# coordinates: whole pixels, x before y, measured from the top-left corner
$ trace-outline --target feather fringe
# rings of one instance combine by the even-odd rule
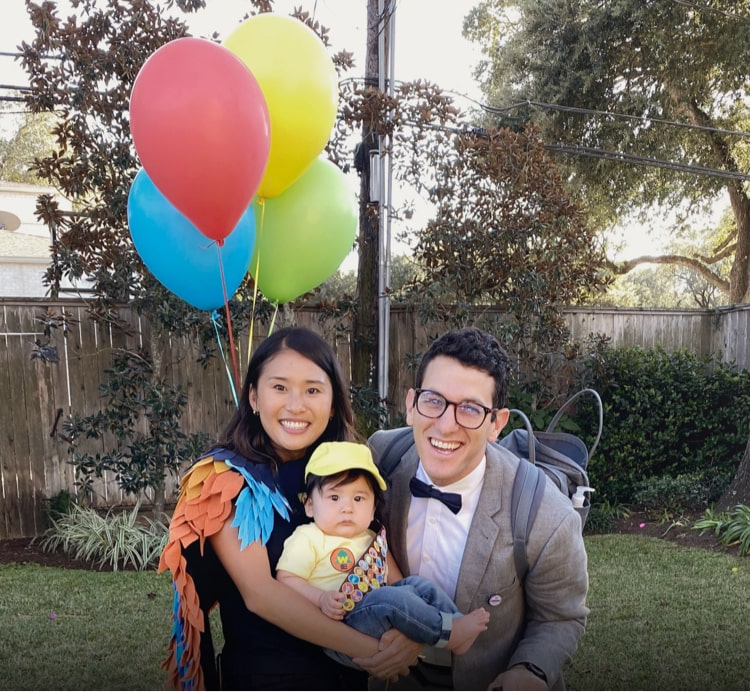
[[[266,543],[273,528],[274,511],[287,520],[289,516],[288,504],[276,485],[269,468],[255,464],[235,453],[218,448],[196,462],[181,480],[180,494],[170,525],[168,542],[160,557],[158,572],[170,570],[174,586],[173,623],[167,658],[161,666],[168,672],[168,685],[174,689],[201,690],[205,688],[203,672],[200,663],[200,648],[201,636],[204,631],[204,614],[194,580],[187,570],[187,563],[183,550],[198,540],[202,556],[206,539],[220,531],[233,509],[233,500],[237,498],[233,526],[238,527],[242,549],[256,540]],[[215,603],[206,606],[210,612]]]

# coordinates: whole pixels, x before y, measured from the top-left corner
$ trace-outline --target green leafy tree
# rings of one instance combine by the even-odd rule
[[[609,282],[605,268],[606,258],[593,230],[585,224],[581,211],[571,200],[534,127],[518,132],[505,129],[486,131],[466,123],[467,117],[448,96],[427,82],[401,83],[393,99],[368,86],[350,85],[343,118],[346,124],[375,123],[378,133],[390,138],[395,177],[433,205],[434,217],[415,233],[413,256],[415,278],[404,296],[418,305],[424,319],[457,325],[477,318],[477,308],[488,306],[505,308],[509,318],[501,325],[492,325],[512,351],[538,373],[537,385],[545,379],[538,368],[552,366],[551,353],[564,350],[568,336],[561,308],[587,299],[605,289]]]
[[[482,0],[467,18],[464,28],[467,36],[481,45],[487,58],[477,71],[494,112],[493,121],[518,127],[532,119],[540,125],[546,146],[559,152],[568,183],[600,227],[651,203],[675,208],[684,203],[708,208],[721,192],[729,196],[733,217],[731,236],[701,253],[668,253],[657,260],[690,268],[722,292],[726,303],[750,301],[750,202],[745,185],[748,142],[747,59],[739,47],[750,43],[750,3],[746,0],[719,0],[709,3],[620,0],[604,3],[591,0]],[[650,258],[611,266],[621,273]],[[718,266],[727,257],[732,262],[727,282]]]
[[[55,118],[52,113],[42,113],[36,114],[26,113],[22,116],[20,126],[11,138],[5,139],[0,139],[0,179],[14,182],[40,185],[45,183],[33,169],[34,160],[49,155],[54,149],[54,141],[51,134]]]
[[[36,31],[34,42],[21,44],[22,63],[33,85],[26,102],[32,114],[56,114],[52,132],[56,147],[46,155],[36,155],[31,171],[74,202],[75,213],[64,212],[48,194],[38,199],[37,214],[55,230],[54,258],[45,278],[54,296],[62,276],[89,279],[95,295],[89,314],[104,323],[118,320],[113,306],[127,302],[147,317],[153,329],[147,350],[116,358],[101,391],[108,405],[90,416],[72,417],[67,423],[67,437],[80,482],[87,488],[91,478],[112,470],[125,492],[151,494],[157,513],[164,508],[166,477],[191,455],[202,438],[183,434],[178,424],[186,397],[164,379],[163,345],[170,334],[191,333],[204,345],[203,359],[211,356],[212,329],[206,314],[193,309],[161,286],[144,267],[128,235],[127,198],[138,164],[129,130],[128,101],[133,82],[145,60],[161,45],[186,35],[186,25],[169,13],[204,6],[200,0],[167,1],[162,8],[145,1],[122,3],[115,1],[78,0],[72,3],[74,14],[61,20],[56,2],[27,2],[26,6]],[[85,440],[107,434],[116,444],[103,454],[88,453]]]

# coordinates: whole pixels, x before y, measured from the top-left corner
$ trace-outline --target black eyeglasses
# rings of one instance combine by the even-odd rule
[[[433,419],[441,417],[450,405],[454,406],[454,417],[457,424],[468,429],[476,429],[482,426],[488,416],[494,409],[486,407],[478,403],[470,401],[456,402],[450,401],[440,394],[431,390],[415,389],[415,402],[417,410],[421,415]]]

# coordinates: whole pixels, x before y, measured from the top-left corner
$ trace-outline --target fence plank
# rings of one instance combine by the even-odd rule
[[[44,502],[63,490],[75,491],[73,467],[68,462],[67,444],[51,434],[59,408],[63,411],[55,432],[62,432],[62,422],[71,414],[89,415],[103,406],[98,385],[105,381],[104,371],[112,364],[113,349],[138,346],[151,350],[151,326],[125,307],[120,312],[126,328],[105,328],[89,319],[84,302],[32,300],[26,301],[0,300],[0,401],[10,402],[0,409],[0,538],[35,535],[44,528]],[[721,355],[725,362],[735,362],[740,369],[750,367],[750,304],[713,311],[628,310],[612,308],[593,310],[574,308],[565,311],[572,338],[583,343],[592,333],[610,337],[612,346],[661,346],[666,350],[687,349],[703,355]],[[171,341],[164,350],[165,375],[170,382],[182,385],[189,397],[182,428],[187,432],[205,431],[214,439],[232,415],[235,406],[224,361],[218,356],[204,369],[196,362],[200,346],[188,337]],[[442,324],[422,324],[409,309],[392,305],[389,335],[389,378],[388,395],[394,423],[404,412],[405,394],[414,383],[417,360],[431,340],[444,330]],[[345,373],[350,373],[350,327],[310,307],[292,312],[284,308],[277,317],[276,329],[286,324],[306,325],[324,336],[334,347]],[[43,340],[42,328],[36,318],[46,312],[59,315],[64,310],[69,317],[67,338],[60,329],[51,330],[50,345],[58,347],[59,364],[31,357],[35,337]],[[137,498],[125,497],[110,474],[96,485],[98,506],[131,505]],[[244,377],[247,362],[248,330],[235,335],[240,378]],[[252,332],[253,352],[266,336],[267,327],[255,327]],[[88,441],[88,450],[103,452],[109,443]],[[233,377],[234,367],[227,345],[222,345]],[[482,319],[501,320],[503,316],[485,312]]]

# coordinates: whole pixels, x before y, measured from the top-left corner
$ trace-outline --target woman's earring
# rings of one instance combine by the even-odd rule
[[[258,416],[259,416],[259,410],[254,409],[253,411],[253,415]]]

